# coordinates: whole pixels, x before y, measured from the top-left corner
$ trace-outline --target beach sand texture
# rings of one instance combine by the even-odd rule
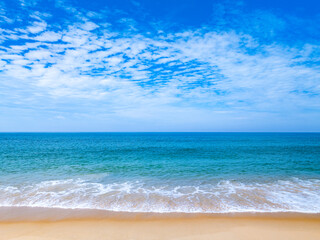
[[[39,221],[29,222],[25,221],[15,222],[4,222],[0,223],[0,240],[54,240],[58,239],[69,240],[104,240],[102,239],[123,240],[137,239],[146,240],[170,239],[197,240],[207,240],[211,239],[222,240],[229,240],[233,239],[244,240],[263,240],[267,239],[298,240],[320,240],[320,218],[315,218],[311,219],[307,218],[277,218],[255,217],[199,217],[199,218],[149,219],[86,219],[70,220],[48,221]]]

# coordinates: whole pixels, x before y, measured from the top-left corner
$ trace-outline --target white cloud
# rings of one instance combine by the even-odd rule
[[[280,112],[308,108],[316,109],[320,107],[320,68],[316,65],[310,66],[309,62],[320,60],[313,53],[320,50],[319,46],[307,44],[300,48],[281,46],[276,44],[260,45],[254,37],[233,32],[217,32],[200,29],[194,32],[190,31],[150,38],[140,35],[123,36],[119,33],[103,28],[92,22],[73,25],[58,31],[45,31],[48,25],[43,21],[38,21],[24,29],[19,29],[10,32],[10,39],[24,41],[24,44],[13,43],[2,48],[0,66],[0,86],[7,91],[7,98],[26,103],[25,98],[37,105],[45,97],[47,101],[63,103],[86,104],[100,115],[107,111],[111,111],[118,116],[154,118],[160,112],[165,115],[166,111],[172,113],[184,112],[185,116],[193,113],[205,116],[221,114],[226,111],[230,116],[237,112]],[[20,94],[10,94],[18,88],[10,88],[9,80],[18,86],[23,83],[24,91]]]
[[[46,60],[50,58],[51,54],[51,52],[46,50],[32,50],[34,51],[29,51],[29,52],[25,54],[25,58],[30,60],[31,61],[37,60],[41,60],[45,59]]]
[[[41,32],[45,30],[47,26],[47,23],[43,21],[35,21],[37,22],[33,22],[33,24],[31,26],[27,27],[27,31],[34,34]]]
[[[98,25],[92,22],[86,22],[85,24],[81,25],[81,28],[87,31],[91,31],[99,27]]]
[[[62,38],[61,34],[50,31],[45,31],[47,32],[44,32],[40,35],[35,37],[34,39],[41,42],[43,41],[44,42],[54,42],[60,40]]]

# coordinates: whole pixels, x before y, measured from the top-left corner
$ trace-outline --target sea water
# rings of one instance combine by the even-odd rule
[[[100,209],[112,211],[137,212],[153,212],[218,213],[241,212],[287,212],[320,213],[320,133],[315,133],[0,133],[0,206],[5,207],[18,206],[81,209]]]

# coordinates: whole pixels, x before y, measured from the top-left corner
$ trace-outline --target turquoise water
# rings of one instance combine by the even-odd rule
[[[0,138],[0,206],[25,206],[102,209],[114,211],[145,212],[204,212],[208,213],[231,212],[299,212],[320,213],[320,133],[314,133],[1,133]]]

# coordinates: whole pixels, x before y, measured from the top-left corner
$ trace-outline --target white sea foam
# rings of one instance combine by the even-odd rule
[[[244,183],[236,181],[221,181],[217,183],[210,183],[198,185],[191,185],[157,184],[156,186],[139,181],[113,182],[115,183],[104,184],[96,182],[90,182],[80,179],[57,180],[53,181],[45,181],[35,184],[26,184],[6,186],[0,184],[0,206],[18,206],[39,207],[66,208],[75,209],[79,208],[86,209],[100,209],[112,211],[143,212],[161,212],[165,213],[174,212],[199,213],[256,212],[290,212],[313,213],[320,213],[320,179],[315,179],[303,180],[295,178],[286,181],[282,180],[265,183]]]

